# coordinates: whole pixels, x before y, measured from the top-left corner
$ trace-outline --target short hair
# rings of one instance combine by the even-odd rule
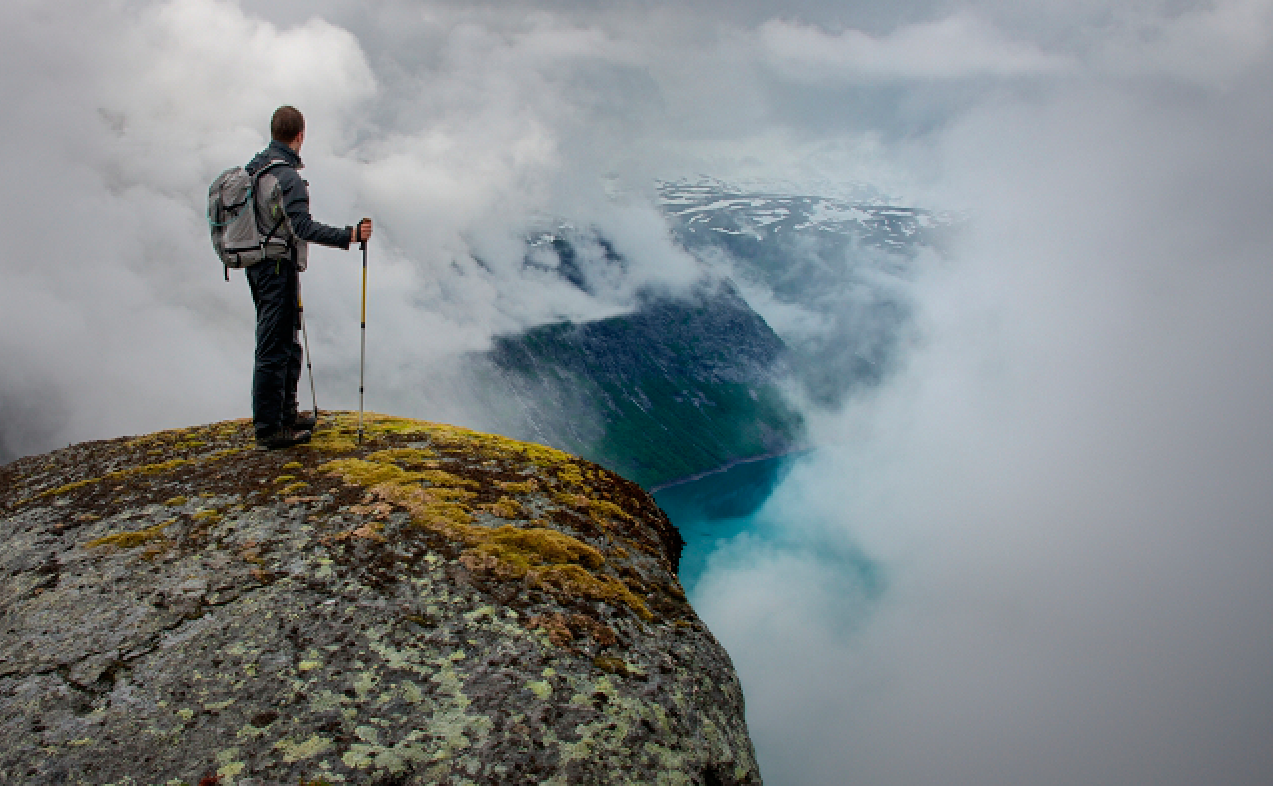
[[[273,139],[284,144],[291,144],[305,128],[304,118],[300,111],[291,106],[280,106],[274,113],[271,120],[271,135]]]

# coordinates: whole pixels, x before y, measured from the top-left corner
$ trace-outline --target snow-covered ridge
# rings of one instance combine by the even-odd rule
[[[951,226],[954,221],[950,215],[923,209],[889,204],[882,199],[851,201],[828,197],[764,192],[741,188],[713,179],[657,183],[662,209],[687,233],[713,233],[750,237],[760,241],[781,234],[810,232],[852,236],[872,245],[897,249],[924,243],[929,232]]]

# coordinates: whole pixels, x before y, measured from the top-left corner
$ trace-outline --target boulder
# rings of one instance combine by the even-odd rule
[[[324,413],[312,444],[279,452],[254,449],[250,422],[238,421],[78,445],[0,468],[0,783],[222,785],[324,784],[760,784],[760,777],[745,723],[742,691],[727,654],[692,610],[675,575],[682,541],[672,524],[641,488],[591,463],[549,448],[422,421],[368,415],[361,445],[350,413]]]

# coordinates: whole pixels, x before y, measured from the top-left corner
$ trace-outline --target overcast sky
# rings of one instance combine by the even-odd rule
[[[1273,1],[1171,1],[538,3],[302,2],[9,2],[0,9],[0,274],[0,460],[76,441],[247,415],[253,314],[241,274],[226,284],[209,249],[203,215],[207,183],[266,144],[268,114],[282,102],[302,107],[309,124],[304,152],[316,219],[340,225],[373,215],[368,394],[371,409],[477,424],[451,383],[456,353],[485,346],[490,335],[560,318],[584,319],[622,311],[638,286],[685,288],[697,270],[671,243],[650,198],[653,179],[701,175],[829,189],[864,180],[912,205],[964,211],[971,225],[959,248],[915,278],[916,332],[902,372],[873,396],[815,421],[828,447],[796,469],[765,510],[782,538],[744,537],[724,548],[699,586],[700,611],[734,656],[747,692],[750,722],[769,784],[1264,784],[1273,780],[1273,422],[1273,321],[1270,252]],[[358,346],[356,253],[316,251],[304,283],[322,406],[354,406]],[[559,217],[600,227],[632,262],[630,274],[590,297],[519,265],[525,226]],[[863,555],[879,572],[884,590],[872,595],[855,580]]]

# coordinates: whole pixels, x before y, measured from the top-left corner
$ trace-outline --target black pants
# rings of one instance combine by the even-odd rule
[[[292,424],[297,411],[297,389],[301,371],[303,352],[299,341],[300,317],[298,306],[299,282],[295,264],[290,260],[266,260],[245,270],[256,309],[256,348],[252,390],[254,423],[257,435],[267,435]]]

